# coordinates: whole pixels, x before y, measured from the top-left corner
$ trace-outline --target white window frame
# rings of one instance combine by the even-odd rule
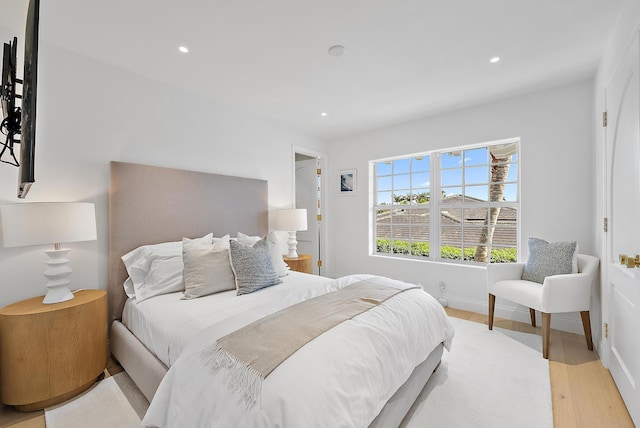
[[[370,166],[372,189],[370,203],[371,210],[370,235],[370,255],[380,257],[390,257],[416,260],[471,264],[486,264],[473,261],[464,260],[464,252],[461,259],[445,259],[441,257],[441,210],[448,208],[456,209],[506,207],[516,209],[516,238],[515,249],[519,252],[521,236],[521,177],[520,138],[514,138],[508,139],[417,153],[408,155],[385,158],[370,161]],[[516,184],[516,196],[515,201],[503,202],[477,202],[442,203],[440,196],[442,189],[441,182],[442,172],[441,155],[448,153],[466,150],[470,150],[511,143],[516,143],[515,161],[511,162],[517,165],[516,183],[508,180],[507,184]],[[430,211],[429,238],[430,249],[428,257],[424,256],[377,252],[377,209],[400,209],[425,208]],[[431,197],[429,203],[417,205],[402,205],[398,204],[386,205],[376,205],[378,192],[378,176],[376,167],[377,163],[420,157],[430,156],[430,186],[429,190]],[[462,189],[469,185],[464,180],[465,169],[463,165],[462,170]],[[491,249],[495,244],[487,243],[490,257]],[[461,227],[464,233],[464,219]],[[491,164],[489,164],[489,182]],[[414,242],[410,234],[409,241]],[[461,245],[464,249],[464,238]]]

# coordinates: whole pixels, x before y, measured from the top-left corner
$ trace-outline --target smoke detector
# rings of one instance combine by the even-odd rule
[[[343,55],[345,50],[345,47],[341,45],[332,45],[328,50],[329,55],[336,57],[339,57]]]

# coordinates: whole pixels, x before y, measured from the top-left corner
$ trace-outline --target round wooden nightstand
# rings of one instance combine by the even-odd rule
[[[292,270],[305,273],[312,273],[311,259],[311,255],[305,254],[301,254],[296,258],[292,258],[284,257],[284,260],[291,269]]]
[[[107,358],[107,307],[106,290],[83,290],[75,293],[75,299],[53,304],[42,304],[43,296],[18,302],[0,309],[0,397],[2,402],[13,406],[20,411],[34,411],[60,403],[88,389],[105,370]]]

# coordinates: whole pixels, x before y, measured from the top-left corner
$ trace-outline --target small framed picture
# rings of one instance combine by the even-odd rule
[[[357,186],[357,173],[356,169],[350,169],[346,170],[340,170],[340,194],[344,195],[353,194],[355,193]]]

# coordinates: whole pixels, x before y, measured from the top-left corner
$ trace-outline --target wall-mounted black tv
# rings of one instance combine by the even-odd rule
[[[13,38],[13,43],[5,43],[3,53],[2,88],[1,96],[3,116],[2,131],[6,136],[0,156],[1,161],[19,166],[18,198],[25,198],[35,180],[35,152],[37,77],[39,26],[39,12],[40,0],[30,0],[28,8],[25,33],[24,66],[23,80],[16,79],[16,52],[17,38]],[[18,164],[13,150],[14,144],[20,144],[20,160]],[[22,83],[22,96],[16,92],[16,84]],[[21,106],[16,106],[16,100],[21,100]]]
[[[15,155],[14,148],[16,141],[16,134],[20,134],[21,116],[21,109],[16,107],[16,98],[21,98],[16,93],[16,88],[17,80],[16,76],[17,44],[17,38],[14,37],[13,42],[5,43],[3,50],[2,83],[0,96],[2,111],[2,121],[0,125],[1,132],[6,136],[0,155],[0,161],[19,167],[19,163]]]

